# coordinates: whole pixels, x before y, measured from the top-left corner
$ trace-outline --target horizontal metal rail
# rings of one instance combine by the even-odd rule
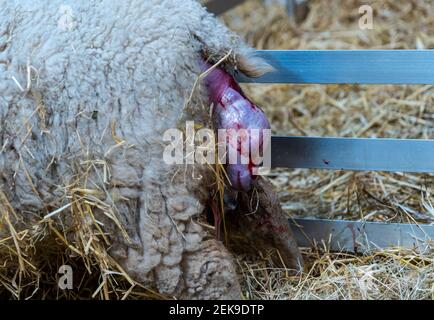
[[[360,253],[368,252],[391,247],[402,247],[413,248],[420,251],[426,250],[433,250],[428,247],[434,245],[434,225],[423,225],[394,223],[372,222],[337,220],[331,220],[308,218],[298,218],[290,221],[291,228],[299,246],[304,247],[313,247],[317,246],[332,251],[338,251]]]
[[[387,139],[365,138],[338,138],[316,137],[293,137],[273,136],[271,142],[271,167],[308,168],[342,170],[391,171],[400,172],[434,172],[434,140],[412,139]]]
[[[264,57],[276,70],[256,79],[246,77],[240,74],[237,79],[239,82],[260,83],[341,84],[434,84],[434,50],[306,50],[257,50],[257,56]]]

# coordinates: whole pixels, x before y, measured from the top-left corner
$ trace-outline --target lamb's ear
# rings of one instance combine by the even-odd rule
[[[262,58],[257,56],[253,50],[249,51],[249,52],[241,54],[236,54],[236,63],[237,69],[249,77],[256,78],[261,76],[267,73],[276,70]]]

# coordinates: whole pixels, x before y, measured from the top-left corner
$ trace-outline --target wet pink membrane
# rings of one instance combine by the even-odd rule
[[[227,154],[233,152],[237,152],[237,159],[236,163],[229,162],[227,157],[226,171],[233,189],[241,191],[247,191],[251,189],[256,176],[253,174],[259,163],[259,158],[260,152],[264,146],[262,129],[270,129],[270,125],[263,111],[246,97],[238,84],[232,76],[222,69],[217,67],[206,76],[205,81],[208,91],[210,102],[214,105],[213,114],[213,120],[214,124],[217,129],[225,129],[227,134],[226,149]],[[213,66],[202,60],[201,61],[203,71],[207,70]],[[242,148],[244,142],[249,144],[248,152]],[[236,131],[238,139],[230,139]],[[241,156],[245,157],[246,161],[242,163]]]

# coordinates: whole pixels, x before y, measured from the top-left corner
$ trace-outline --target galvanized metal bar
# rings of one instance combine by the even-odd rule
[[[259,50],[256,54],[268,61],[276,70],[261,77],[253,79],[238,74],[238,81],[254,83],[292,83],[341,84],[434,84],[434,50],[322,50]]]
[[[237,6],[246,1],[247,0],[209,0],[204,4],[208,11],[217,15],[223,14],[225,12]]]
[[[271,142],[271,167],[328,169],[337,170],[352,170],[408,172],[434,172],[434,140],[410,139],[385,139],[361,138],[295,137],[273,136]]]
[[[402,247],[413,248],[419,250],[431,250],[434,243],[434,225],[423,225],[394,223],[372,222],[349,221],[343,220],[328,220],[305,218],[298,218],[290,221],[291,228],[300,247],[309,247],[320,246],[335,252],[350,252],[359,253],[375,251],[377,249],[383,249],[391,247]]]

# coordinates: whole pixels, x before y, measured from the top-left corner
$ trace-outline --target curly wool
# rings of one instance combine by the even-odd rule
[[[113,245],[110,253],[137,279],[145,283],[152,283],[163,293],[182,297],[209,298],[240,297],[240,291],[230,256],[224,248],[212,241],[202,241],[205,232],[192,218],[202,212],[207,192],[205,178],[210,175],[205,168],[196,168],[204,179],[185,179],[180,175],[173,175],[180,169],[162,162],[162,138],[165,130],[177,127],[185,118],[205,122],[209,111],[202,107],[206,96],[201,88],[196,93],[188,107],[183,106],[200,72],[197,61],[201,51],[216,61],[232,50],[229,64],[234,68],[236,59],[240,61],[239,69],[251,74],[257,74],[263,66],[248,57],[249,49],[210,14],[195,0],[64,1],[25,0],[21,1],[0,0],[0,133],[0,190],[7,196],[15,210],[28,220],[50,208],[58,208],[66,204],[66,188],[77,179],[80,166],[83,162],[101,160],[108,165],[109,177],[105,182],[96,174],[89,176],[89,184],[108,189],[108,196],[113,203],[133,243],[126,243],[121,235],[111,234]],[[60,23],[64,14],[61,9],[66,4],[72,11],[72,24],[65,29]]]

